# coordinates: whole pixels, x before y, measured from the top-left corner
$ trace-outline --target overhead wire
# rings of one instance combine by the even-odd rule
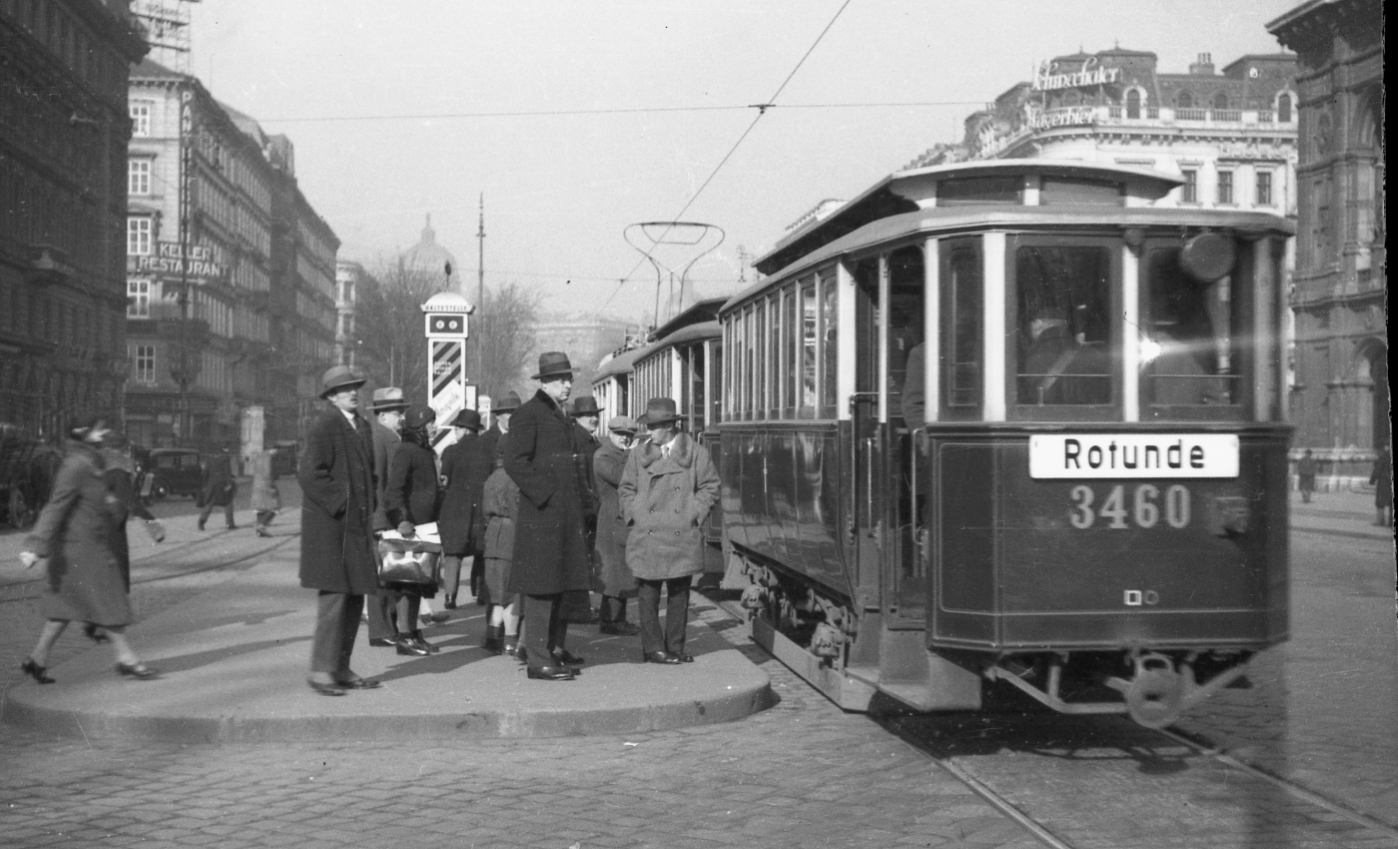
[[[767,109],[774,106],[777,99],[848,6],[852,0],[845,0],[807,50],[779,86],[773,95],[767,99],[765,103],[752,105],[747,108],[758,108],[758,113],[727,153],[677,214],[670,220],[677,221],[690,209],[766,113]],[[650,255],[660,243],[657,239],[655,244],[628,273],[619,280],[618,285],[598,309],[599,316],[634,273],[646,262],[650,260]]]
[[[469,112],[365,115],[278,116],[260,119],[260,123],[313,123],[424,120],[444,120],[511,117],[545,117],[731,111],[749,110],[757,106],[787,110],[815,109],[904,108],[910,107],[983,106],[985,101],[891,101],[886,102],[813,103],[793,104],[741,104],[706,106],[649,107],[551,110],[524,110]]]

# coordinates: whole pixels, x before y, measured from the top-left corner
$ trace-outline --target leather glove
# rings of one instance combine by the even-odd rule
[[[404,521],[399,523],[397,530],[403,537],[410,537],[415,535],[415,527],[413,523],[406,521]]]

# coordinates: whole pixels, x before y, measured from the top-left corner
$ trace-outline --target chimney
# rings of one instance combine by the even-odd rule
[[[1199,53],[1197,62],[1193,63],[1189,66],[1189,73],[1192,75],[1199,75],[1212,76],[1215,72],[1215,68],[1210,53]]]

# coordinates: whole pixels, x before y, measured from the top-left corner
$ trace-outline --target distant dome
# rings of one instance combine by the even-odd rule
[[[435,231],[431,225],[429,213],[419,243],[402,254],[403,265],[407,267],[420,269],[432,275],[444,275],[450,269],[447,275],[452,288],[460,288],[460,279],[458,263],[451,252],[437,243]]]

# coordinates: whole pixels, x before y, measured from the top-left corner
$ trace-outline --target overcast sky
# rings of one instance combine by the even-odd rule
[[[293,140],[300,188],[343,241],[339,256],[370,263],[415,244],[429,213],[440,243],[456,253],[470,300],[475,300],[478,197],[485,195],[485,283],[517,282],[540,288],[551,310],[649,318],[656,293],[656,273],[623,238],[628,224],[681,218],[722,227],[725,242],[688,273],[702,295],[726,294],[737,286],[740,248],[759,256],[821,198],[848,198],[937,143],[958,140],[963,118],[1030,74],[1035,62],[1082,48],[1093,52],[1115,46],[1157,52],[1163,72],[1184,72],[1199,53],[1210,52],[1219,69],[1243,54],[1280,52],[1264,24],[1299,4],[1297,0],[796,0],[477,2],[447,0],[203,0],[193,6],[191,71],[219,98]],[[655,253],[667,265],[682,267],[695,249],[672,245]],[[774,103],[760,118],[753,104]]]

